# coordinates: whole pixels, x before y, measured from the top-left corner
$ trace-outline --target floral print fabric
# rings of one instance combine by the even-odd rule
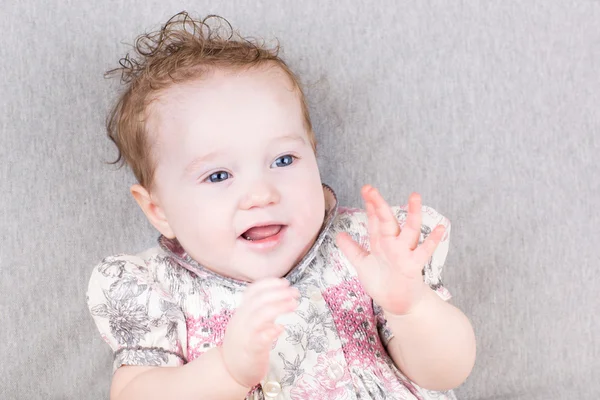
[[[310,251],[285,277],[302,293],[297,310],[278,319],[286,328],[272,347],[270,369],[266,381],[277,382],[281,389],[277,399],[455,399],[453,392],[435,392],[426,390],[413,383],[396,368],[385,347],[393,335],[386,323],[382,311],[363,290],[351,265],[335,245],[335,235],[344,230],[368,250],[367,218],[363,210],[338,208],[334,192],[325,185],[327,212],[321,232]],[[176,241],[160,237],[158,246],[136,256],[122,255],[107,257],[92,271],[87,298],[90,311],[103,338],[114,351],[114,370],[123,365],[178,366],[196,359],[208,350],[221,344],[228,321],[240,302],[246,283],[218,275],[200,265],[190,258]],[[449,221],[430,207],[423,207],[422,242],[437,224],[445,224],[447,233],[423,271],[424,279],[445,301],[451,296],[443,286],[440,277],[448,249]],[[406,207],[394,207],[393,210],[401,226],[406,222]],[[260,384],[248,394],[248,399],[263,399]]]

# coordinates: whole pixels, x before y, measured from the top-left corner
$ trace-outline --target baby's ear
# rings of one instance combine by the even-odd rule
[[[130,189],[131,193],[151,224],[163,235],[172,240],[175,236],[160,205],[154,197],[150,194],[146,188],[138,184],[134,184]]]

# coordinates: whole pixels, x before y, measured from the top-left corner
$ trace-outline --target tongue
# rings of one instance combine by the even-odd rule
[[[280,225],[270,225],[268,226],[255,227],[246,231],[243,235],[243,237],[249,240],[261,240],[277,234],[281,230],[282,226]]]

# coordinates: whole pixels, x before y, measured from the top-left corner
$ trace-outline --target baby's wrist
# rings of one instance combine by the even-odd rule
[[[401,319],[411,315],[421,314],[427,312],[431,305],[431,294],[434,294],[429,285],[423,282],[421,286],[413,292],[413,299],[411,302],[409,307],[401,312],[395,312],[392,310],[387,310],[383,307],[383,312],[386,319],[392,319],[396,318]]]
[[[232,382],[233,383],[242,388],[249,390],[253,385],[249,385],[245,384],[233,373],[231,368],[228,364],[227,359],[224,353],[224,350],[222,346],[218,346],[216,349],[219,355],[219,359],[221,363],[223,368]]]

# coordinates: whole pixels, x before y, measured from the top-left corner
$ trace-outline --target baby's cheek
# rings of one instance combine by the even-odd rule
[[[304,210],[300,210],[302,211],[297,214],[296,225],[297,229],[296,229],[299,239],[308,240],[318,234],[321,224],[322,224],[323,216],[319,217],[313,209],[308,207]]]
[[[227,252],[227,247],[231,248],[234,243],[235,235],[232,228],[232,223],[223,217],[223,213],[217,212],[209,212],[205,209],[198,209],[195,217],[189,217],[183,221],[187,226],[185,229],[187,234],[185,240],[189,245],[194,247],[198,252],[207,255],[220,255]]]
[[[311,247],[320,231],[324,218],[324,211],[318,211],[313,205],[305,204],[303,211],[297,214],[297,228],[298,246],[303,250],[307,250]]]

